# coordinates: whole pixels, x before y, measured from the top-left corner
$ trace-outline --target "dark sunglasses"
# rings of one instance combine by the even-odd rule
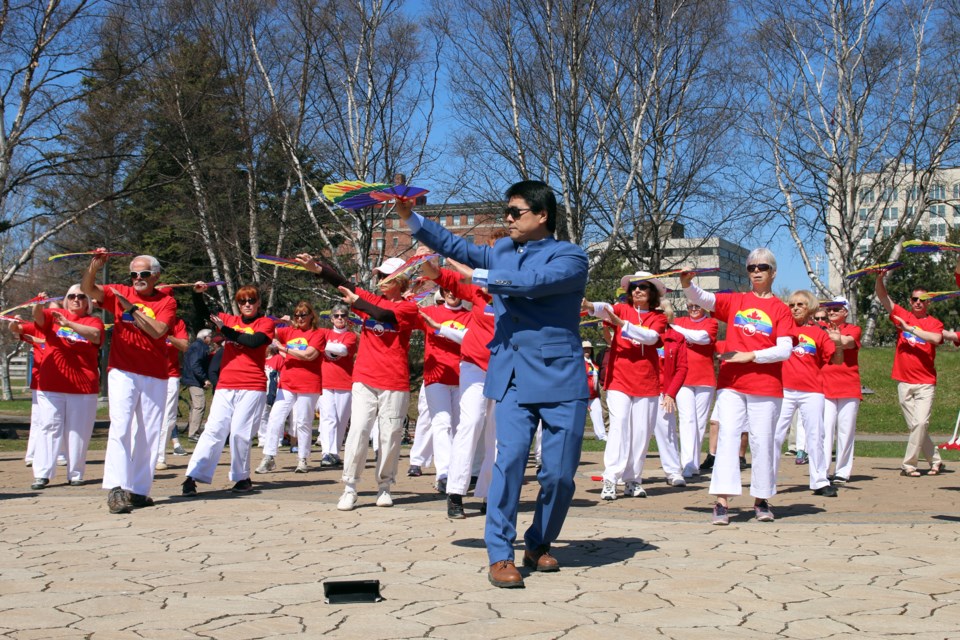
[[[799,307],[803,307],[807,306],[805,302],[793,302],[788,304],[788,307],[791,308]]]
[[[309,312],[299,312],[301,313],[296,313],[295,312],[294,317],[299,318],[309,317],[313,314]]]
[[[831,308],[826,311],[827,314],[834,313],[840,313],[846,309],[844,309],[839,307],[837,308]]]
[[[753,273],[757,271],[764,272],[771,270],[771,265],[764,263],[759,264],[755,264],[747,265],[747,269],[748,273]]]
[[[347,318],[347,314],[340,313],[338,314],[332,314],[332,317],[335,318]]]
[[[87,296],[82,293],[71,293],[66,296],[68,300],[86,300]]]
[[[237,300],[238,305],[246,305],[248,304],[253,305],[258,303],[258,299],[242,298],[244,299],[241,299]]]
[[[521,209],[517,207],[513,206],[506,206],[503,211],[503,215],[506,217],[509,217],[515,220],[519,219],[522,215],[529,212],[534,213],[533,209]]]
[[[827,319],[828,318],[824,315],[825,316],[814,316],[814,320],[817,321],[826,321]]]
[[[924,303],[928,302],[928,301],[922,298],[918,297],[912,297],[910,298],[911,302],[924,302]]]
[[[144,271],[131,271],[130,274],[131,279],[146,279],[154,274],[149,269]]]

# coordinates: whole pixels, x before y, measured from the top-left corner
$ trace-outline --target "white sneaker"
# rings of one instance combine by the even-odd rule
[[[624,497],[646,498],[647,495],[641,484],[636,482],[625,482]]]
[[[273,456],[264,456],[259,466],[255,470],[255,474],[264,474],[272,471],[276,468],[276,464]]]
[[[393,507],[393,502],[392,497],[387,489],[380,489],[378,493],[376,504],[379,507]]]
[[[343,511],[349,511],[355,508],[358,498],[356,492],[345,490],[338,502],[337,509]]]
[[[25,459],[25,466],[28,467],[32,467],[33,461],[33,459],[32,458],[29,458]]]
[[[155,465],[155,470],[167,470],[168,466],[164,461],[158,460]]]
[[[614,482],[605,480],[603,482],[603,487],[601,493],[601,499],[611,501],[616,499],[616,486]]]
[[[674,475],[667,478],[667,483],[674,487],[683,487],[687,486],[686,480],[684,479],[682,475]]]
[[[57,467],[58,466],[66,466],[67,464],[67,460],[65,456],[63,455],[58,455],[56,462]]]
[[[298,462],[297,466],[294,473],[307,473],[309,470],[306,459],[300,458]]]

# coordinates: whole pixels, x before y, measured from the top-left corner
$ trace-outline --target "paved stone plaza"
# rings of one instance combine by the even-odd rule
[[[48,490],[29,491],[32,475],[17,452],[0,453],[0,636],[14,638],[280,639],[296,636],[343,638],[566,639],[667,638],[960,638],[960,479],[953,469],[938,477],[901,478],[897,460],[858,458],[854,480],[834,499],[813,496],[802,484],[806,469],[785,458],[782,467],[782,492],[771,501],[778,519],[769,525],[755,522],[747,497],[732,502],[733,524],[725,528],[708,525],[711,503],[705,478],[684,489],[670,489],[661,481],[656,457],[648,462],[646,484],[650,498],[599,502],[600,483],[591,480],[603,464],[599,453],[584,453],[575,502],[554,553],[563,566],[558,574],[525,574],[525,590],[500,590],[488,584],[478,503],[467,498],[468,519],[454,522],[445,517],[445,502],[431,491],[432,475],[399,481],[393,508],[376,508],[369,466],[356,511],[342,513],[334,507],[340,492],[337,470],[294,475],[295,456],[284,452],[278,459],[284,471],[253,477],[259,492],[241,497],[230,494],[226,463],[219,466],[215,483],[191,501],[178,496],[187,458],[167,458],[171,470],[158,472],[153,494],[157,506],[121,516],[109,515],[99,484],[103,452],[92,452],[85,487],[63,486],[63,467]],[[329,579],[380,579],[384,601],[373,604],[325,605],[322,583]],[[521,531],[529,521],[536,483],[530,466],[520,520]]]

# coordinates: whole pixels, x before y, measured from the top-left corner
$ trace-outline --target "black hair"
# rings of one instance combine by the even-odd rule
[[[507,200],[513,197],[519,197],[525,200],[534,213],[546,212],[547,216],[546,226],[549,233],[554,233],[556,229],[557,207],[556,197],[553,191],[546,183],[536,180],[526,180],[514,184],[506,190],[505,196]]]

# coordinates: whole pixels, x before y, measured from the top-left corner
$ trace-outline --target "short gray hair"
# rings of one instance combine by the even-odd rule
[[[209,329],[204,328],[197,332],[196,337],[199,340],[203,340],[209,337],[211,337],[213,332]]]
[[[349,314],[351,308],[347,305],[342,303],[337,303],[332,306],[331,313],[341,312]]]
[[[138,260],[144,260],[148,262],[150,269],[152,273],[157,274],[161,272],[161,266],[158,260],[154,256],[148,255],[140,255],[132,259],[130,265],[131,272],[133,269],[132,264]]]
[[[777,270],[776,258],[771,250],[765,247],[760,247],[752,250],[747,257],[746,264],[756,264],[765,263],[770,265],[773,271]]]

